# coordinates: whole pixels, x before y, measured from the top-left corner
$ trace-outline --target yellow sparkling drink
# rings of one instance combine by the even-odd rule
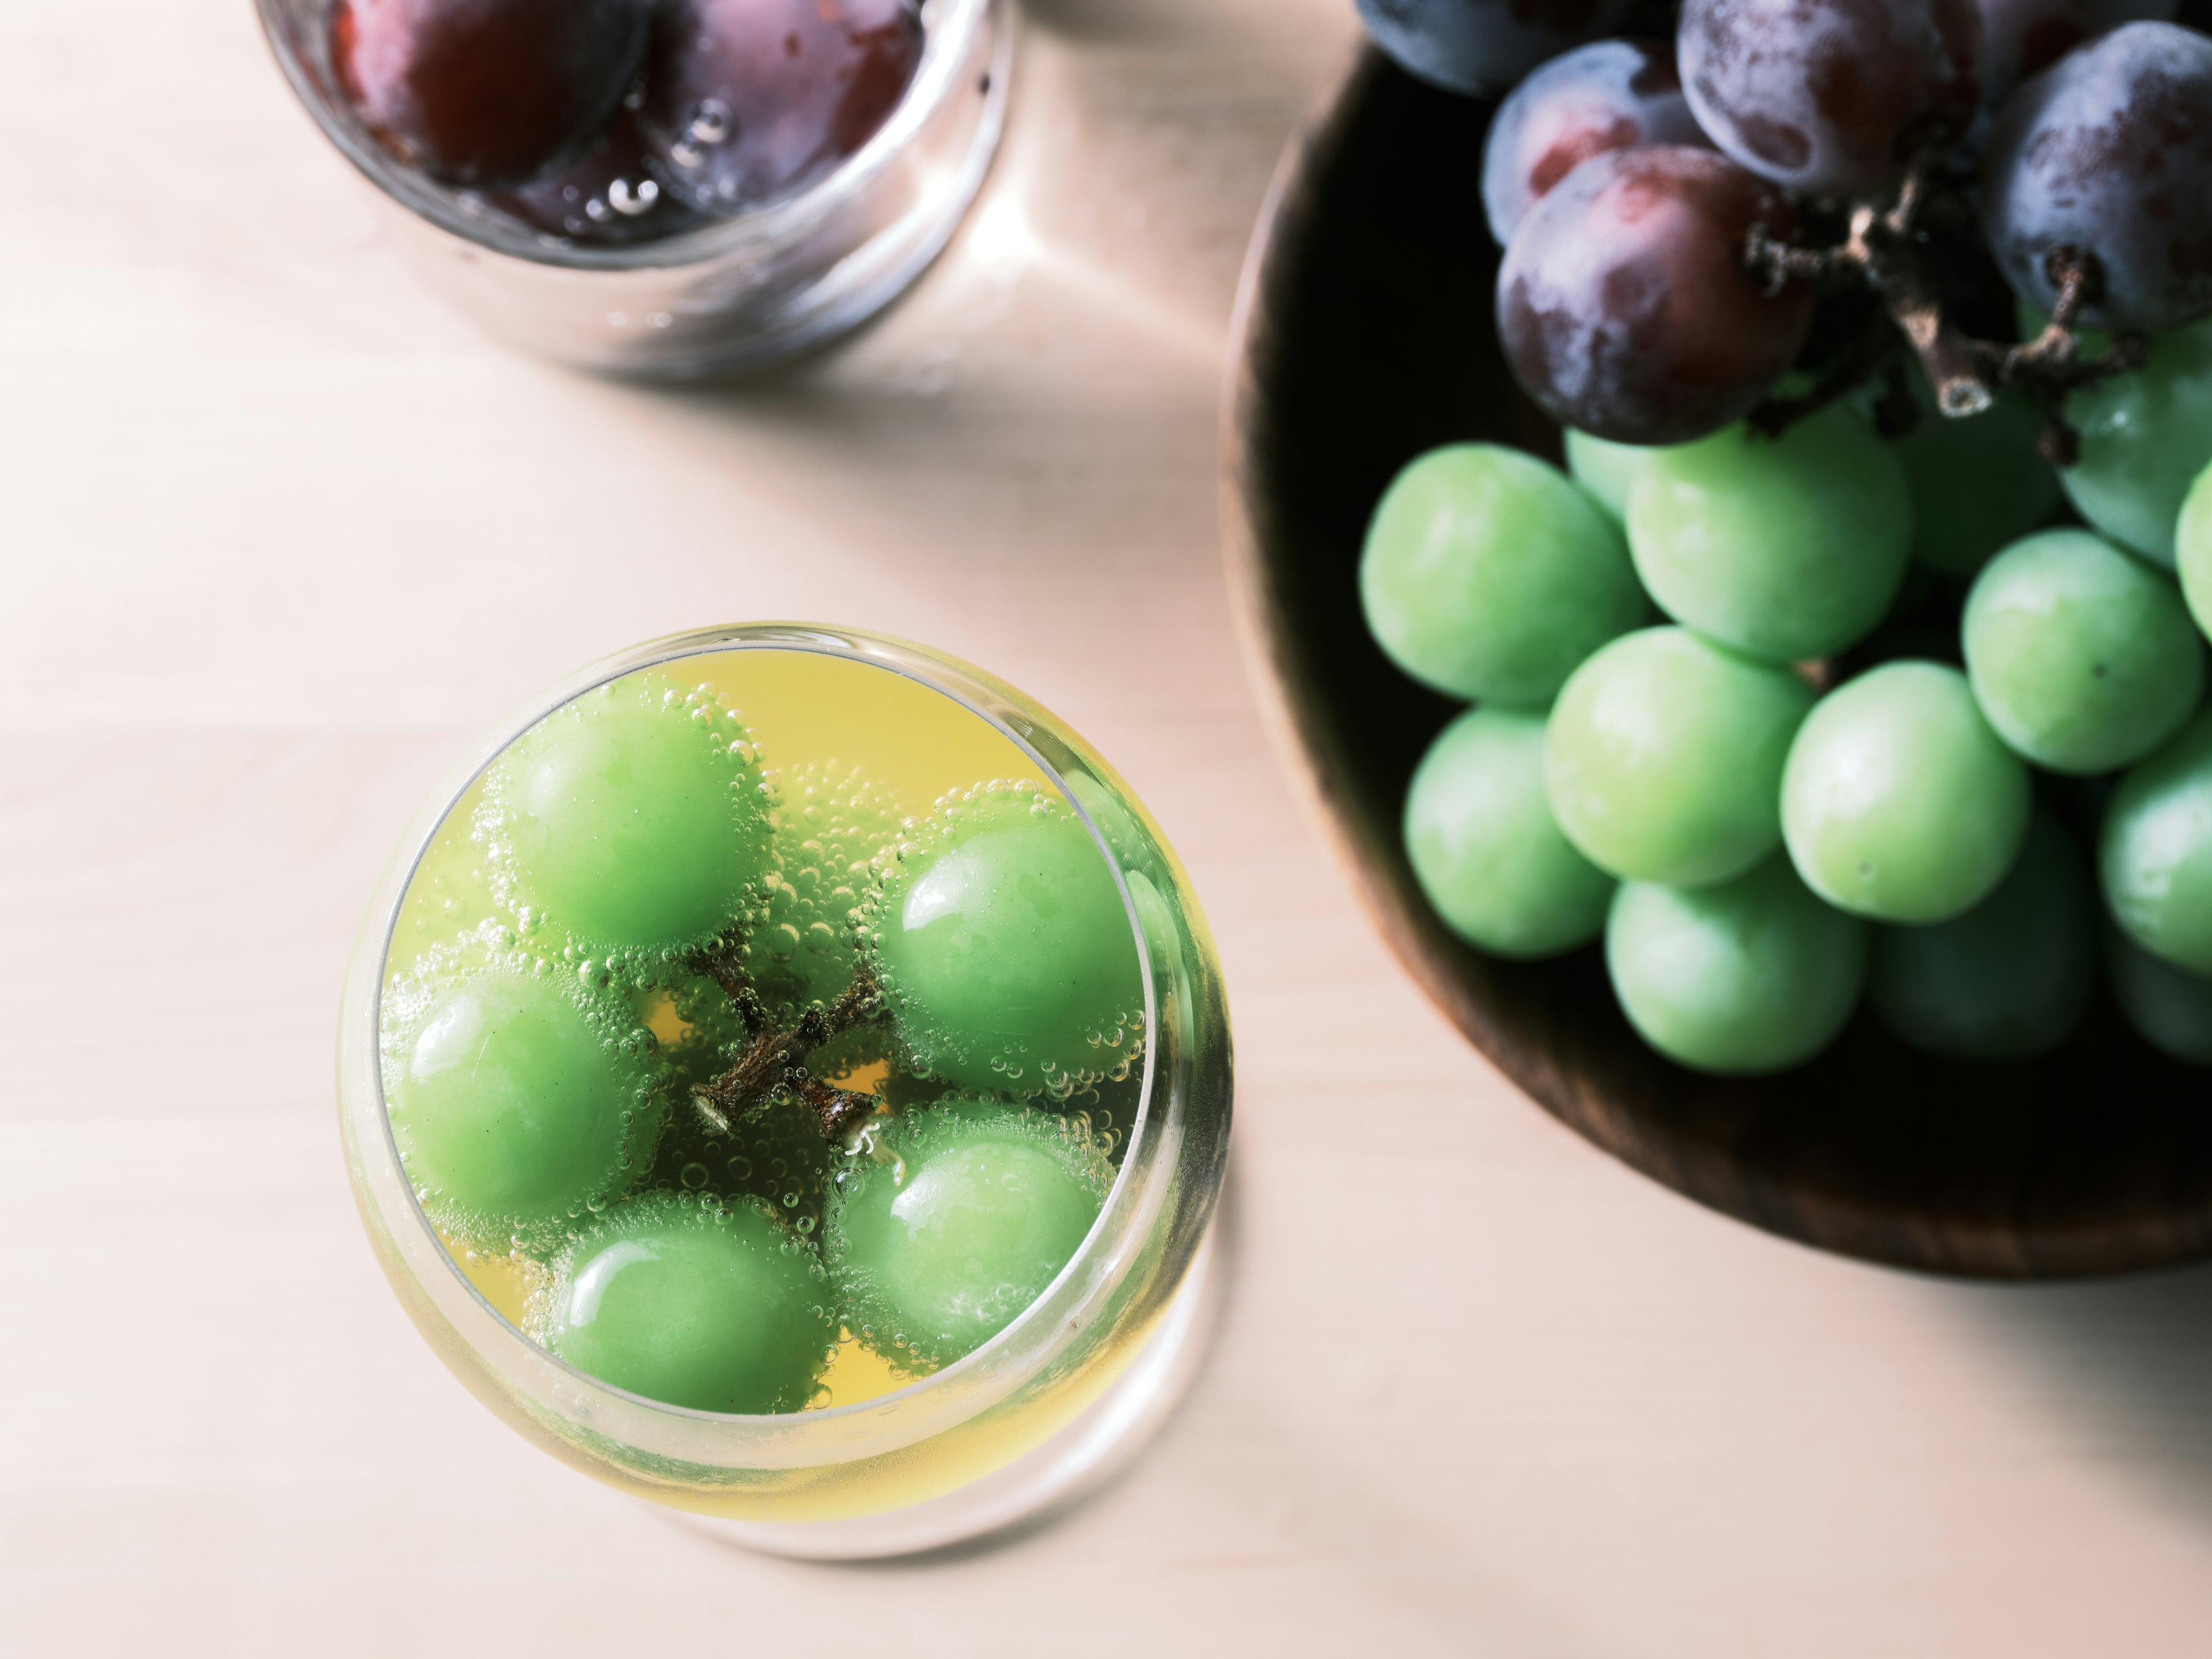
[[[1171,854],[1103,764],[1018,695],[962,665],[896,642],[817,629],[749,629],[649,647],[583,676],[427,815],[372,914],[350,976],[341,1047],[342,1113],[363,1218],[403,1303],[451,1369],[514,1427],[593,1476],[677,1507],[751,1520],[814,1522],[896,1510],[952,1492],[1045,1443],[1112,1386],[1167,1311],[1204,1231],[1218,1182],[1228,1115],[1227,1023],[1209,940]],[[731,928],[669,946],[619,937],[631,913],[540,878],[500,762],[595,696],[637,699],[641,686],[690,717],[759,823]],[[769,1240],[803,1303],[786,1344],[806,1375],[773,1395],[696,1394],[687,1354],[647,1382],[599,1360],[614,1321],[580,1327],[595,1241],[665,1221],[695,1243],[737,1232]],[[899,941],[950,890],[982,915],[1001,883],[960,861],[994,835],[1050,833],[1107,872],[1127,984],[1082,1013],[1080,1041],[1004,1037],[985,1066],[968,1038],[1031,988]],[[421,1058],[477,1013],[438,1000],[453,983],[491,986],[511,1017],[589,1019],[626,1105],[621,1129],[560,1165],[541,1194],[506,1160],[495,1173],[506,1206],[470,1195],[484,1159],[422,1103]],[[868,1194],[909,1206],[956,1181],[1059,1182],[1079,1220],[1044,1272],[976,1325],[973,1295],[943,1311],[927,1263],[872,1259],[857,1218]],[[683,922],[704,879],[686,866],[616,895]],[[468,1077],[497,1070],[495,1020]],[[516,1087],[536,1110],[546,1077],[523,1066]],[[954,1148],[910,1186],[906,1161]],[[618,811],[602,840],[635,831]]]

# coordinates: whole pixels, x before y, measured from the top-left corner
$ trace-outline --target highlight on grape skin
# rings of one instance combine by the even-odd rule
[[[1545,787],[1554,817],[1569,840],[1595,866],[1620,878],[1687,888],[1732,879],[1765,858],[1782,842],[1779,793],[1790,745],[1815,700],[1812,689],[1789,671],[1749,659],[1679,628],[1661,626],[1627,635],[1591,656],[1567,684],[1547,722],[1544,758]]]
[[[639,116],[655,178],[680,200],[702,214],[726,214],[787,198],[825,177],[887,122],[919,65],[924,37],[919,9],[909,0],[672,0],[656,15]]]
[[[817,185],[861,151],[889,123],[916,76],[926,42],[920,0],[330,0],[326,25],[330,66],[339,95],[368,138],[423,181],[456,192],[458,210],[474,218],[501,219],[556,246],[607,249],[655,243],[781,201]]]
[[[1786,858],[1778,854],[1729,882],[1690,890],[1642,883],[1625,883],[1614,898],[1606,934],[1607,968],[1624,1011],[1639,1034],[1660,1053],[1693,1070],[1724,1075],[1753,1075],[1785,1070],[1815,1056],[1842,1030],[1857,1003],[1864,977],[1868,934],[1864,922],[1823,903],[1801,881]]]
[[[1976,699],[2003,740],[2025,758],[2051,771],[2081,776],[2108,773],[2133,763],[2173,736],[2199,707],[2205,680],[2204,647],[2170,577],[2087,532],[2057,529],[2024,539],[1998,556],[1977,579],[1966,606],[1961,638]]]
[[[1463,714],[1436,738],[1414,774],[1406,800],[1403,830],[1408,860],[1426,897],[1457,936],[1493,954],[1513,959],[1540,959],[1571,950],[1599,936],[1616,883],[1565,838],[1550,807],[1543,779],[1547,720],[1540,714],[1478,708]]]
[[[1598,154],[1659,143],[1698,146],[1707,143],[1683,95],[1671,44],[1644,40],[1606,40],[1571,52],[1533,72],[1501,103],[1485,142],[1482,182],[1485,206],[1493,236],[1504,246],[1529,208],[1584,162]]]
[[[2148,361],[2140,369],[2074,393],[2066,407],[2081,437],[2079,461],[2058,474],[2066,497],[2090,526],[2114,542],[2160,565],[2176,563],[2176,534],[2186,497],[2202,471],[2212,464],[2212,318],[2153,340]]]
[[[379,1035],[387,1122],[419,1204],[463,1272],[526,1285],[526,1304],[505,1310],[526,1336],[603,1384],[683,1409],[738,1414],[788,1413],[873,1396],[947,1365],[1017,1319],[1069,1263],[1102,1212],[1146,1087],[1146,1011],[1137,933],[1108,853],[1065,797],[1030,777],[951,788],[916,815],[874,767],[783,743],[773,660],[806,653],[735,652],[771,696],[765,732],[710,678],[689,685],[672,669],[634,672],[567,702],[515,738],[441,830],[407,896],[412,958],[394,964],[384,995]],[[1180,915],[1142,872],[1162,868],[1151,834],[1108,785],[1083,780],[1161,941],[1176,937]],[[978,744],[1024,765],[1024,751],[948,701],[954,735],[868,741],[902,772],[972,765]],[[451,907],[449,872],[471,859],[491,915]],[[848,732],[866,716],[832,703]]]
[[[2027,769],[1998,738],[1975,702],[1966,676],[1943,664],[1907,660],[1886,664],[1859,677],[1823,700],[1801,727],[1790,750],[1781,791],[1784,831],[1790,858],[1810,888],[1833,906],[1875,921],[1923,925],[1951,920],[1986,898],[2012,866],[2027,830],[2031,801]]]
[[[2022,88],[2000,112],[1982,164],[1983,218],[1990,246],[2021,301],[2047,312],[2058,300],[2050,258],[2057,250],[2075,247],[2095,256],[2099,280],[2082,316],[2094,327],[2157,333],[2174,330],[2212,313],[2212,40],[2172,23],[2133,23],[2090,42]]]
[[[927,821],[911,821],[912,835],[884,875],[872,943],[885,992],[901,1036],[922,1074],[967,1087],[1042,1089],[1063,1094],[1101,1076],[1124,1073],[1141,1046],[1142,1006],[1135,945],[1121,896],[1086,826],[1056,799],[1018,785],[988,787],[945,799]]]
[[[1685,0],[1678,45],[1686,96],[1701,125],[1719,148],[1744,167],[1782,186],[1814,195],[1864,196],[1894,188],[1922,146],[1965,134],[1980,102],[1981,15],[1974,0]]]
[[[1694,443],[1657,450],[1642,465],[1628,499],[1627,527],[1636,570],[1661,608],[1677,621],[1746,654],[1781,664],[1829,656],[1855,645],[1880,623],[1899,592],[1913,538],[1911,485],[1895,455],[1853,411],[1837,407],[1800,422],[1775,440],[1735,427]]]
[[[1745,268],[1744,246],[1754,223],[1784,234],[1793,221],[1778,194],[1722,156],[1680,145],[1607,152],[1584,162],[1534,207],[1517,227],[1498,277],[1497,325],[1512,372],[1531,397],[1562,423],[1620,443],[1656,445],[1690,441],[1748,415],[1778,385],[1806,340],[1814,312],[1811,289],[1794,282],[1769,295]]]
[[[519,185],[582,152],[616,110],[644,52],[647,12],[636,0],[335,0],[330,22],[331,65],[339,90],[372,136],[399,161],[441,183],[481,189]]]
[[[860,1334],[918,1370],[953,1363],[984,1344],[1026,1311],[1071,1260],[1097,1218],[1113,1174],[1093,1142],[1044,1114],[1006,1107],[989,1098],[947,1097],[930,1110],[873,1128],[861,1154],[842,1171],[825,1225],[824,1251],[830,1274]]]
[[[1648,611],[1619,526],[1558,470],[1518,451],[1492,445],[1451,445],[1428,453],[1404,468],[1377,506],[1362,550],[1359,579],[1362,605],[1371,633],[1400,668],[1448,695],[1515,707],[1541,708],[1589,653],[1643,621]]]
[[[742,914],[769,866],[769,806],[757,755],[741,717],[706,690],[684,689],[660,675],[638,675],[605,686],[547,717],[517,742],[490,773],[477,829],[504,891],[525,929],[546,921],[590,945],[677,949],[702,944]]]
[[[2109,911],[2120,927],[2144,951],[2192,974],[2212,975],[2212,713],[2206,713],[2164,747],[2124,775],[2106,806],[2099,848],[2100,876]]]

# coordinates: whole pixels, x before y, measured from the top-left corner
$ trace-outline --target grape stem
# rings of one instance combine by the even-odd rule
[[[1917,219],[1927,196],[1927,167],[1915,166],[1887,210],[1868,201],[1853,206],[1845,240],[1830,248],[1802,247],[1775,238],[1762,222],[1753,225],[1747,240],[1747,264],[1776,292],[1792,279],[1819,283],[1841,273],[1856,274],[1881,298],[1892,323],[1919,357],[1942,414],[1950,418],[1966,418],[1986,411],[1995,398],[1972,342],[1947,319],[1941,294],[1917,252]]]
[[[2005,383],[2021,385],[2042,404],[2046,422],[2039,446],[2046,458],[2059,466],[2071,466],[2080,459],[2080,435],[2064,416],[2064,403],[2071,391],[2094,385],[2116,374],[2140,369],[2148,359],[2148,341],[2138,333],[2117,336],[2100,356],[2085,362],[2081,356],[2077,321],[2083,307],[2094,299],[2102,282],[2102,269],[2094,254],[2069,245],[2053,248],[2045,259],[2045,273],[2057,292],[2057,302],[2043,331],[2033,340],[2009,347],[1984,347],[1996,355],[1996,373]]]
[[[1919,252],[1923,218],[1933,206],[1963,207],[1930,185],[1938,157],[1932,152],[1910,168],[1894,199],[1886,206],[1869,201],[1853,205],[1844,240],[1830,247],[1807,247],[1775,237],[1764,222],[1753,223],[1747,237],[1746,266],[1774,293],[1793,280],[1824,283],[1845,276],[1863,282],[1881,299],[1890,325],[1847,351],[1812,393],[1794,399],[1770,400],[1751,416],[1755,428],[1774,436],[1880,369],[1891,381],[1883,400],[1885,430],[1910,428],[1896,404],[1903,371],[1893,349],[1898,335],[1918,358],[1943,417],[1969,418],[1990,409],[1997,385],[2019,386],[2041,404],[2046,422],[2039,447],[2056,465],[2070,466],[2080,458],[2080,437],[2064,416],[2069,394],[2142,365],[2148,348],[2141,337],[2124,336],[2092,360],[2081,357],[2077,319],[2102,283],[2095,255],[2071,246],[2053,250],[2046,268],[2059,297],[2049,323],[2035,341],[2008,345],[1971,337],[1948,319],[1942,294]]]
[[[787,1090],[812,1109],[825,1139],[841,1144],[854,1124],[875,1109],[875,1097],[835,1089],[805,1069],[806,1057],[832,1038],[881,1016],[884,994],[871,969],[863,963],[852,982],[830,1005],[811,1005],[793,1026],[774,1027],[736,951],[728,950],[700,966],[725,991],[755,1035],[728,1070],[709,1082],[691,1087],[693,1104],[714,1128],[726,1132],[753,1107]]]

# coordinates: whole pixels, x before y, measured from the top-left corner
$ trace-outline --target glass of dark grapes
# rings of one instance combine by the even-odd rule
[[[380,191],[417,271],[489,332],[521,349],[588,369],[653,379],[686,379],[760,368],[827,343],[893,301],[941,250],[981,184],[1002,127],[1012,42],[1000,0],[256,0],[264,31],[287,79],[326,137]]]

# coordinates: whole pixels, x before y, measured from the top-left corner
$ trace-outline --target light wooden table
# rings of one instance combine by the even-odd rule
[[[19,0],[0,10],[0,1650],[13,1654],[1464,1654],[1518,1656],[2170,1656],[2212,1650],[2212,1274],[2032,1291],[1936,1284],[1811,1255],[1700,1212],[1594,1154],[1517,1097],[1423,1005],[1370,935],[1267,754],[1234,649],[1216,560],[1215,390],[1242,245],[1279,146],[1352,32],[1348,0],[1030,0],[1011,137],[981,212],[926,284],[878,329],[813,370],[748,392],[661,393],[580,380],[491,349],[410,283],[357,185],[288,101],[240,0]],[[734,1555],[536,1454],[476,1407],[416,1339],[379,1277],[350,1210],[334,1135],[330,1052],[340,968],[370,880],[413,806],[468,739],[538,687],[616,645],[696,624],[777,617],[827,617],[918,636],[990,665],[1062,713],[1124,769],[1185,854],[1220,936],[1240,1030],[1237,1297],[1212,1368],[1168,1434],[1124,1481],[1058,1526],[946,1561],[836,1570]]]

